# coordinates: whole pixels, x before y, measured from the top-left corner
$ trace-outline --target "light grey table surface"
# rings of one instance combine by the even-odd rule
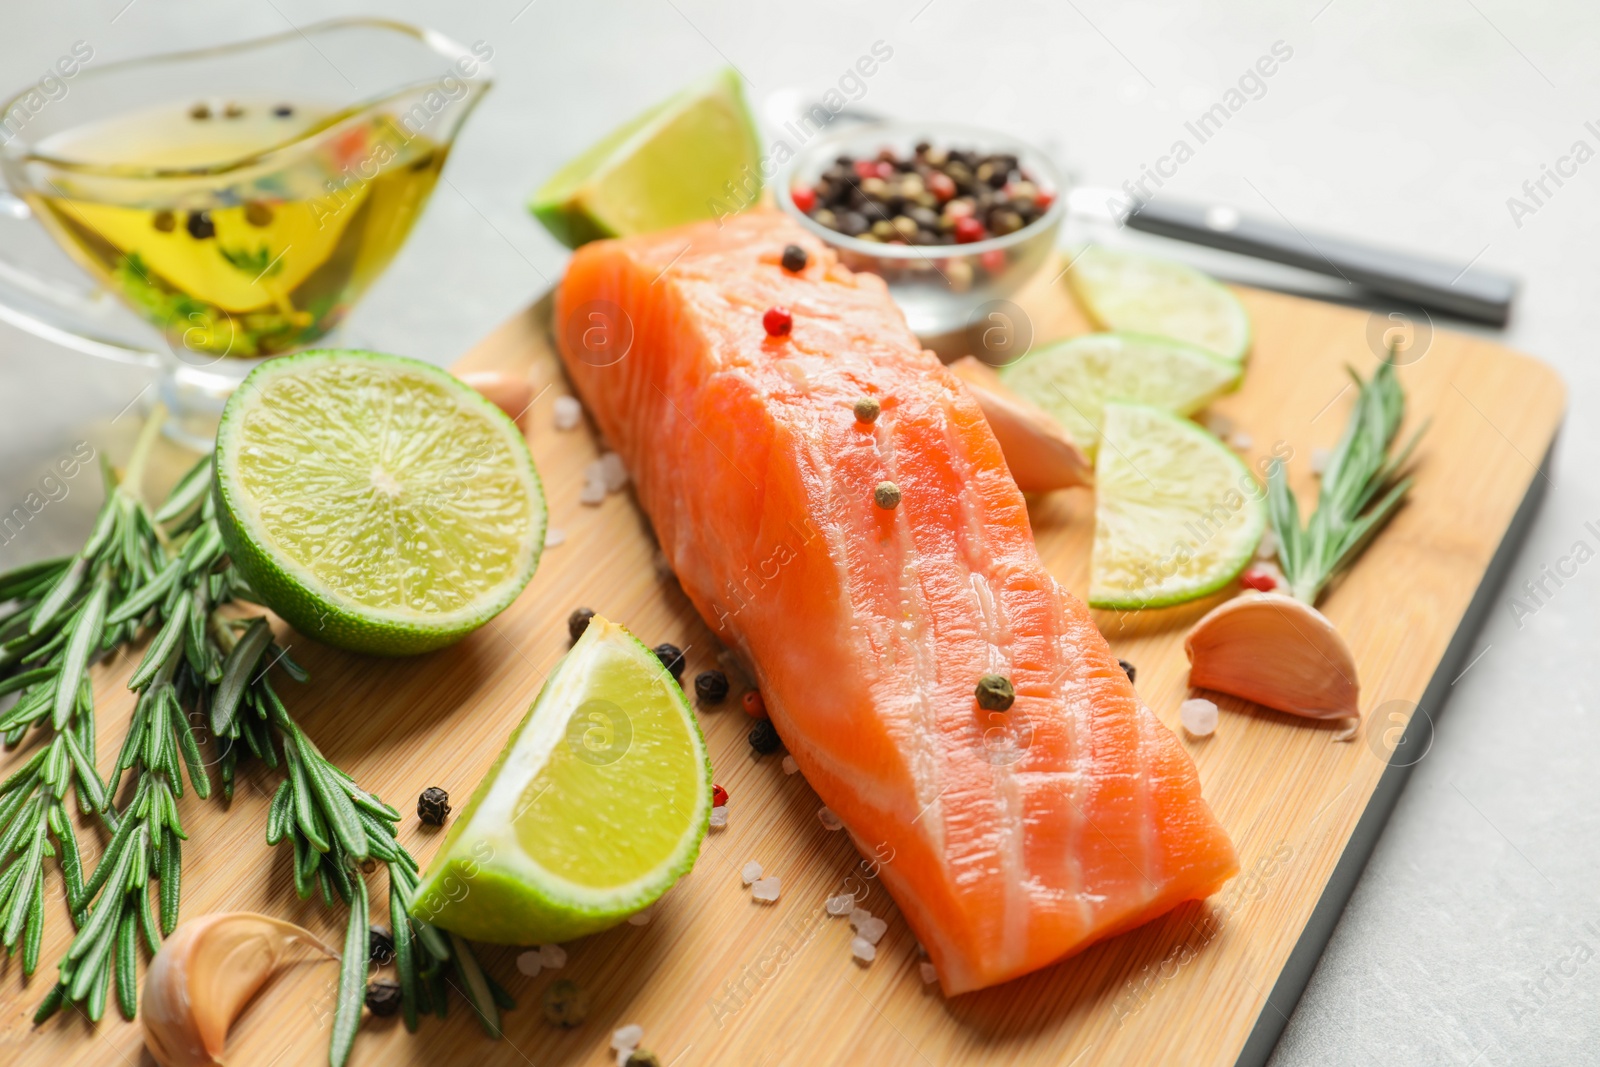
[[[1566,378],[1570,405],[1546,500],[1449,703],[1272,1061],[1276,1064],[1571,1064],[1600,1062],[1600,935],[1600,785],[1596,693],[1596,567],[1585,567],[1529,618],[1512,615],[1513,589],[1583,541],[1600,548],[1585,522],[1600,519],[1600,437],[1593,341],[1600,329],[1600,161],[1588,160],[1533,212],[1514,217],[1507,200],[1583,141],[1600,150],[1600,72],[1594,61],[1600,10],[1586,3],[1520,5],[1509,0],[1299,0],[1293,3],[982,3],[955,0],[757,5],[698,0],[421,2],[388,3],[386,13],[494,47],[497,84],[462,136],[438,192],[402,254],[351,319],[345,339],[446,364],[560,275],[565,254],[522,210],[527,191],[601,132],[706,70],[730,61],[749,79],[755,100],[785,86],[823,88],[880,39],[894,55],[869,82],[862,105],[893,114],[1002,126],[1065,155],[1088,182],[1115,186],[1167,151],[1184,127],[1281,40],[1294,54],[1168,184],[1168,191],[1335,233],[1508,269],[1527,282],[1507,343],[1547,360]],[[97,62],[275,32],[334,14],[372,13],[358,5],[297,0],[66,0],[45,4],[6,0],[0,41],[0,90],[32,81],[79,39],[93,46]],[[76,439],[123,448],[134,419],[117,417],[149,382],[145,371],[98,362],[0,325],[0,504],[8,511]],[[83,535],[98,489],[75,490],[0,549],[0,567],[66,549]]]

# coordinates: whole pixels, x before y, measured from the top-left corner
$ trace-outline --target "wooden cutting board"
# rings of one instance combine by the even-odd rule
[[[1365,726],[1354,742],[1336,742],[1337,726],[1294,719],[1221,696],[1221,725],[1209,739],[1180,737],[1197,764],[1206,796],[1237,844],[1244,872],[1220,893],[1005,987],[946,1000],[919,979],[915,940],[845,834],[827,832],[815,817],[821,803],[799,775],[785,776],[778,755],[754,758],[737,700],[700,713],[719,781],[732,794],[729,827],[709,835],[696,868],[657,907],[653,919],[573,943],[560,974],[520,975],[515,948],[483,947],[484,962],[520,1000],[498,1044],[484,1037],[462,1001],[409,1037],[396,1019],[366,1019],[352,1064],[607,1064],[612,1030],[636,1022],[663,1064],[1260,1064],[1268,1057],[1412,763],[1425,756],[1446,693],[1477,651],[1471,639],[1546,480],[1541,471],[1563,413],[1564,388],[1547,366],[1488,342],[1438,331],[1409,349],[1399,375],[1410,401],[1409,425],[1430,417],[1412,499],[1323,606],[1351,643],[1360,672]],[[541,393],[522,420],[565,542],[549,549],[531,586],[503,616],[452,650],[394,662],[351,656],[287,635],[313,683],[280,687],[291,710],[330,757],[407,814],[401,840],[426,864],[440,839],[408,813],[419,791],[437,784],[464,801],[567,647],[565,616],[581,604],[625,623],[650,644],[669,640],[687,649],[687,679],[714,664],[717,645],[673,580],[656,568],[649,525],[626,493],[589,508],[578,504],[583,468],[598,452],[591,432],[555,430],[551,404],[567,390],[550,342],[548,298],[508,321],[463,358],[457,369],[500,369],[527,376]],[[1213,407],[1234,422],[1249,460],[1292,448],[1291,480],[1305,501],[1314,490],[1311,451],[1333,445],[1354,398],[1344,367],[1371,372],[1376,325],[1366,312],[1242,289],[1257,337],[1244,387]],[[344,916],[293,897],[289,852],[264,845],[264,812],[278,775],[252,763],[231,805],[185,797],[184,915],[243,908],[289,917],[338,942]],[[110,1009],[97,1029],[69,1011],[33,1033],[28,1022],[68,938],[56,872],[40,972],[25,988],[16,960],[0,966],[0,1062],[51,1065],[149,1063],[138,1029]],[[234,1065],[325,1063],[336,975],[330,963],[298,964],[259,996],[233,1032],[227,1060]],[[1141,696],[1173,729],[1187,689],[1183,634],[1218,598],[1156,613],[1095,613],[1115,652],[1136,665]],[[1074,489],[1033,501],[1032,518],[1043,560],[1070,591],[1085,593],[1093,522],[1092,494]],[[1036,342],[1087,329],[1051,269],[1018,298]],[[849,890],[891,924],[870,967],[851,962],[849,924],[822,911],[825,897]],[[127,656],[97,671],[103,768],[120,746],[132,705]],[[576,980],[594,999],[587,1026],[563,1033],[541,1021],[539,995],[556,976]],[[738,872],[752,858],[783,882],[777,904],[754,903]],[[20,760],[5,754],[0,776]]]

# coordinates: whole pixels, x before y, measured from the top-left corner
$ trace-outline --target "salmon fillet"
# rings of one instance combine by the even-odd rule
[[[1083,604],[1060,587],[1039,560],[1023,498],[975,401],[910,332],[879,277],[848,272],[821,243],[775,212],[762,212],[579,248],[556,297],[556,335],[569,374],[608,442],[620,453],[680,584],[717,636],[752,665],[772,721],[808,781],[870,859],[934,964],[947,995],[982,988],[1025,974],[1217,889],[1238,870],[1233,846],[1202,797],[1194,765],[1172,734],[1144,707]],[[992,672],[1011,679],[1017,697],[1010,711],[984,711],[974,698],[978,678]],[[791,336],[767,337],[762,314],[777,305],[793,312]],[[785,244],[805,247],[811,262],[797,275],[779,266]],[[873,490],[887,480],[902,491],[898,508],[877,507]],[[881,402],[876,422],[857,421],[852,406],[865,395]]]

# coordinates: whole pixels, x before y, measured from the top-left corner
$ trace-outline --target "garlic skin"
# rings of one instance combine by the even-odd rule
[[[523,378],[496,371],[473,371],[458,375],[461,381],[478,392],[514,420],[520,416],[531,403],[534,395],[532,384]]]
[[[1042,493],[1068,487],[1093,485],[1093,468],[1088,458],[1062,427],[1044,411],[1006,387],[992,368],[969,355],[955,361],[948,366],[966,385],[980,406],[1000,446],[1008,467],[1019,488],[1025,492]]]
[[[213,913],[183,922],[163,944],[149,965],[139,1008],[147,1048],[161,1067],[208,1067],[219,1062],[231,1023],[279,967],[283,955],[295,942],[311,947],[336,960],[339,954],[301,927],[269,916],[247,912]]]
[[[1313,606],[1279,593],[1248,593],[1220,605],[1200,620],[1185,639],[1185,650],[1191,663],[1190,686],[1236,695],[1277,710],[1318,720],[1359,717],[1359,683],[1352,653],[1332,623]]]

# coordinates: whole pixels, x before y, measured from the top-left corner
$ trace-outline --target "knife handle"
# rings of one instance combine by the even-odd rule
[[[1507,324],[1519,283],[1513,276],[1447,263],[1322,235],[1309,235],[1293,227],[1242,215],[1229,207],[1161,199],[1137,203],[1127,217],[1127,225],[1138,230],[1342,278],[1371,292],[1497,326]]]

